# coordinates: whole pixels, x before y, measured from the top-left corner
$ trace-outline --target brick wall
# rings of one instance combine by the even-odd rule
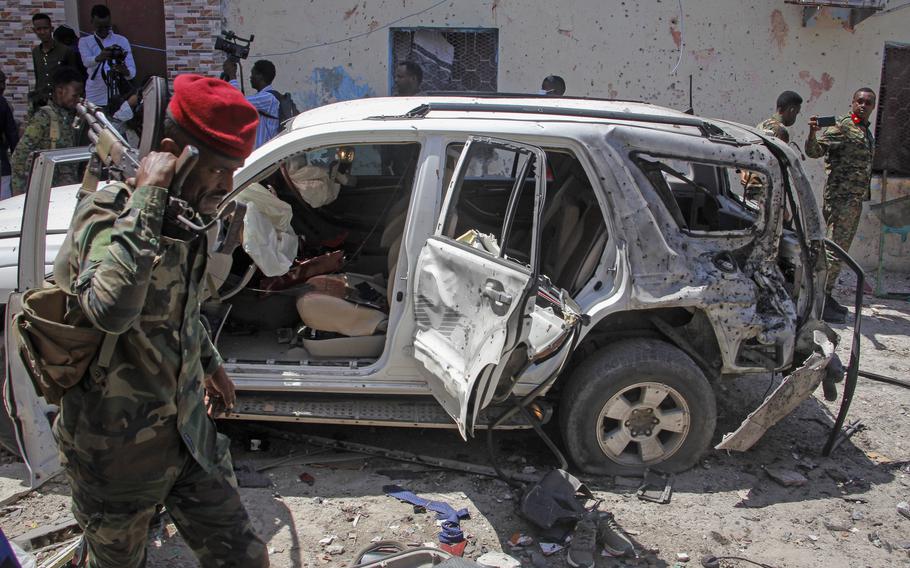
[[[167,46],[169,80],[179,73],[190,72],[218,77],[223,59],[220,53],[214,51],[214,38],[221,30],[223,18],[221,0],[165,0],[165,31]]]
[[[222,0],[164,0],[165,24],[169,80],[179,73],[190,72],[216,76],[220,73],[223,56],[213,50],[214,38],[222,29],[223,13]],[[0,0],[0,53],[4,53],[0,61],[0,67],[7,76],[7,86],[5,95],[14,109],[17,120],[23,120],[27,107],[27,94],[33,74],[30,50],[37,43],[37,39],[31,29],[31,17],[34,13],[43,12],[50,15],[55,26],[65,22],[64,0]]]
[[[5,0],[0,3],[0,54],[0,67],[7,76],[7,86],[5,95],[14,110],[17,120],[21,120],[26,113],[29,84],[33,77],[31,49],[38,41],[32,30],[31,18],[34,13],[43,12],[49,14],[55,26],[64,22],[64,0]]]

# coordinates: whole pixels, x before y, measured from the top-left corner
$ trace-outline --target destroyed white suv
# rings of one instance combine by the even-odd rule
[[[212,252],[213,294],[203,310],[240,395],[232,419],[443,428],[454,427],[465,437],[487,427],[522,428],[556,417],[567,453],[578,468],[591,473],[636,474],[649,467],[668,472],[690,468],[713,440],[717,412],[712,382],[728,376],[776,371],[792,374],[719,448],[745,450],[818,386],[832,357],[831,333],[819,320],[825,271],[820,215],[796,152],[751,128],[640,103],[546,98],[415,97],[366,99],[329,105],[299,115],[279,136],[256,151],[236,174],[233,198],[248,204],[244,242],[229,262]],[[75,188],[49,189],[57,163],[88,158],[87,149],[43,153],[36,162],[23,215],[18,279],[7,313],[18,310],[21,292],[43,282],[61,227],[46,235],[49,201],[72,210]],[[9,356],[6,398],[36,485],[58,468],[48,421],[53,412],[34,391],[18,356]],[[760,172],[766,187],[756,201],[743,196],[739,171]],[[17,353],[7,332],[8,354]]]

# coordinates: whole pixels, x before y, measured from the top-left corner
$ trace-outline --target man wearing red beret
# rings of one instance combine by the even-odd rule
[[[204,567],[268,567],[266,545],[255,532],[239,496],[226,437],[218,434],[206,408],[206,398],[221,398],[229,409],[235,401],[234,388],[200,319],[208,244],[206,236],[189,232],[166,214],[170,196],[183,199],[195,210],[197,223],[209,220],[233,186],[232,175],[253,148],[258,120],[257,111],[227,82],[194,75],[177,76],[160,147],[142,160],[133,184],[114,184],[81,197],[64,243],[55,262],[55,281],[68,294],[67,323],[100,329],[106,337],[87,377],[64,394],[54,430],[72,493],[74,514],[84,533],[89,567],[129,568],[145,566],[148,527],[158,505],[163,503],[182,536]],[[172,187],[177,157],[188,143],[200,149],[199,161],[178,191]]]

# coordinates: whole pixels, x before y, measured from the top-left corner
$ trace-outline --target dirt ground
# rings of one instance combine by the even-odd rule
[[[910,391],[861,379],[847,420],[860,419],[865,427],[827,458],[820,455],[839,403],[825,403],[820,392],[772,430],[752,450],[741,455],[709,450],[699,466],[675,477],[672,501],[665,505],[639,501],[629,480],[580,476],[641,548],[640,559],[598,558],[597,566],[674,566],[683,552],[692,559],[680,565],[699,566],[702,555],[736,556],[775,567],[859,567],[910,566],[910,520],[897,514],[896,503],[910,500]],[[538,532],[516,513],[516,495],[503,481],[372,458],[322,466],[284,466],[268,470],[269,488],[242,488],[243,498],[258,530],[268,542],[273,567],[350,566],[356,551],[374,539],[392,539],[415,545],[435,542],[439,531],[432,513],[415,513],[413,507],[385,495],[382,486],[394,483],[425,497],[467,508],[471,517],[460,525],[469,537],[465,557],[476,558],[485,552],[503,550],[529,566],[566,567],[565,550],[546,558],[536,555]],[[907,380],[910,374],[910,302],[867,298],[862,313],[862,369]],[[489,462],[482,440],[463,443],[454,431],[298,426],[292,430],[482,464]],[[38,490],[0,509],[0,525],[10,538],[68,515],[68,490],[64,484],[53,480]],[[752,376],[721,383],[718,390],[719,420],[715,441],[734,428],[761,400],[775,376]],[[509,466],[542,472],[554,466],[553,456],[531,431],[497,434],[499,456]],[[306,448],[272,437],[267,451],[249,452],[249,428],[229,423],[236,466],[261,465]],[[170,523],[151,535],[149,567],[180,567],[197,565]],[[775,466],[798,471],[809,480],[803,487],[784,487],[772,480],[763,468]],[[852,326],[837,326],[843,338],[838,351],[847,363]],[[535,545],[512,549],[507,542],[516,532],[533,537]],[[887,284],[890,290],[910,290],[910,276],[893,276]],[[21,464],[0,464],[0,478],[14,479],[21,471]],[[744,560],[721,560],[721,566],[748,566]],[[850,301],[850,284],[838,291],[842,302]],[[311,486],[299,478],[304,472],[315,480]]]

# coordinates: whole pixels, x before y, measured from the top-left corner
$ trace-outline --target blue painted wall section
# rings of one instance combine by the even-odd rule
[[[310,76],[309,83],[309,90],[294,92],[292,95],[300,111],[306,110],[331,103],[375,96],[373,89],[361,78],[352,78],[342,66],[331,68],[318,67],[314,69]]]

